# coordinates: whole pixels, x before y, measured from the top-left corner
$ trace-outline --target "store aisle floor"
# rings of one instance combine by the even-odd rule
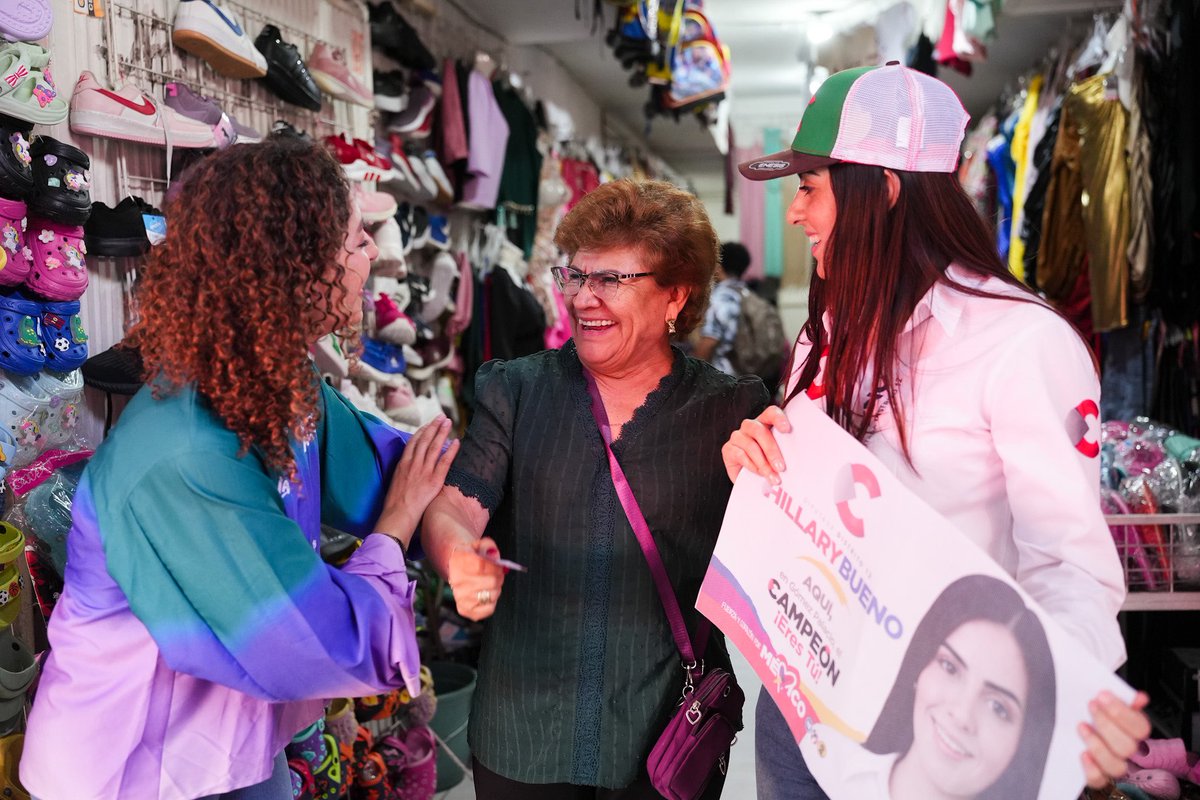
[[[739,652],[733,651],[732,656],[733,666],[739,682],[747,697],[744,712],[745,729],[738,735],[731,757],[731,767],[723,794],[723,800],[755,800],[754,747],[754,710],[761,683],[749,664]],[[473,786],[469,777],[453,788],[436,796],[436,800],[475,800]]]

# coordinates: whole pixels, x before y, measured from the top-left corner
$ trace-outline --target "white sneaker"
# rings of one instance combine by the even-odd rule
[[[176,46],[203,59],[221,74],[235,78],[260,78],[266,75],[268,64],[232,13],[211,0],[181,0],[176,10],[172,40]]]
[[[127,82],[114,91],[104,88],[90,71],[84,69],[76,82],[70,103],[69,128],[76,133],[126,140],[147,144],[166,146],[169,138],[171,147],[198,149],[216,147],[213,128],[202,122],[185,117],[165,105],[152,100],[132,83]]]
[[[373,269],[377,268],[384,271],[388,274],[394,274],[397,269],[405,269],[405,260],[399,225],[393,216],[389,216],[372,234],[379,254],[372,265]]]

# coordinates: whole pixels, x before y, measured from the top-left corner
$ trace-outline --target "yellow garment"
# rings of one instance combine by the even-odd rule
[[[1127,254],[1130,238],[1129,173],[1126,154],[1128,113],[1116,96],[1106,97],[1105,84],[1109,74],[1101,74],[1072,85],[1064,100],[1064,109],[1070,109],[1080,137],[1080,169],[1083,188],[1082,211],[1088,256],[1094,327],[1098,333],[1126,326],[1129,289],[1129,263]]]
[[[1042,220],[1042,236],[1037,255],[1036,277],[1038,286],[1052,302],[1059,306],[1068,299],[1086,260],[1085,237],[1081,206],[1083,188],[1080,169],[1080,138],[1071,108],[1064,103],[1051,163]]]
[[[1024,258],[1025,254],[1025,242],[1021,236],[1027,176],[1032,154],[1029,144],[1029,138],[1031,123],[1038,106],[1040,93],[1044,80],[1042,74],[1036,74],[1030,81],[1023,106],[1015,126],[1011,149],[1011,156],[1015,166],[1015,175],[1012,202],[1011,232],[1008,256],[1010,271],[1021,280],[1025,280]]]

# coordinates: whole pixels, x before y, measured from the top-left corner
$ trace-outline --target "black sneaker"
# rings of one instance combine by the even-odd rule
[[[139,197],[129,196],[120,201],[115,208],[110,208],[100,201],[92,204],[92,212],[85,226],[85,239],[89,255],[124,257],[142,256],[150,250],[151,243],[147,233],[147,216],[162,219],[162,212]],[[151,220],[156,227],[159,220]]]
[[[33,188],[32,159],[29,138],[31,127],[30,123],[0,115],[0,196],[11,199],[24,200]]]
[[[310,143],[312,142],[312,138],[307,132],[299,130],[285,120],[279,119],[274,123],[270,133],[271,137],[284,137]]]
[[[294,44],[283,41],[279,30],[276,26],[267,24],[256,39],[255,46],[268,62],[268,71],[263,80],[271,91],[287,102],[315,111],[321,110],[321,94]]]
[[[373,88],[376,107],[382,110],[397,113],[403,110],[408,89],[406,76],[402,70],[395,70],[387,72],[375,70],[373,74]]]
[[[437,61],[420,40],[416,31],[395,9],[388,0],[384,0],[376,5],[369,5],[370,25],[372,44],[401,65],[415,69],[434,69]]]
[[[90,357],[81,368],[85,385],[113,394],[126,395],[134,395],[139,391],[142,385],[143,362],[138,351],[118,343],[109,349]]]
[[[48,136],[40,135],[34,139],[31,149],[32,161],[33,187],[27,201],[30,214],[44,217],[54,221],[73,226],[83,225],[91,214],[90,179],[90,159],[82,150]]]

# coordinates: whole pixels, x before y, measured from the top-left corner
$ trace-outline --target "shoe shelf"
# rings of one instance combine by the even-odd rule
[[[317,112],[286,103],[269,92],[260,80],[223,77],[201,59],[176,49],[172,41],[175,0],[110,0],[106,7],[101,48],[110,87],[127,78],[161,102],[164,84],[174,81],[185,83],[196,92],[215,99],[227,113],[267,135],[277,119],[309,132],[315,139],[344,130],[366,139],[373,129],[371,111],[325,95],[322,110]],[[237,14],[251,39],[269,22],[306,57],[320,41],[345,51],[350,63],[359,65],[370,85],[370,45],[366,6],[346,0],[278,0],[271,4],[271,15],[264,14],[261,3],[253,5],[232,0],[222,0],[222,5]],[[124,194],[139,194],[156,203],[161,201],[169,182],[162,149],[111,139],[106,145],[116,164],[118,184]]]
[[[1120,514],[1104,515],[1112,533],[1124,570],[1128,592],[1122,611],[1200,610],[1200,513],[1162,513],[1158,514]]]

